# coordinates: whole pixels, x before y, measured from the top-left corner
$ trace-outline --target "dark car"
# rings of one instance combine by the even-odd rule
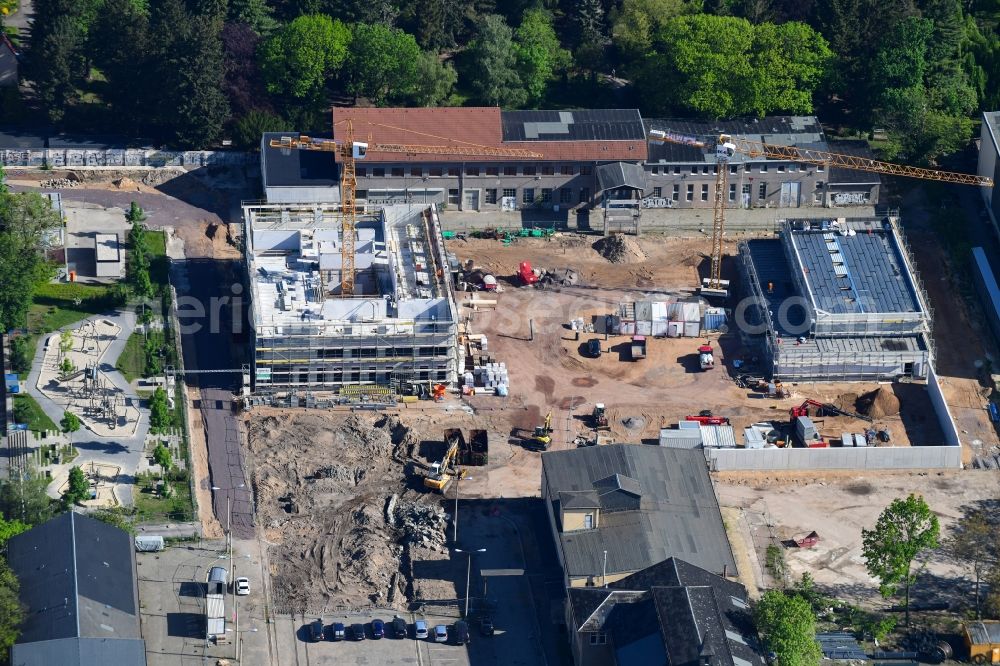
[[[331,639],[334,641],[341,641],[345,639],[345,624],[338,622],[331,625]]]
[[[391,624],[395,638],[407,638],[407,622],[402,618],[397,616],[392,620]]]
[[[453,624],[453,638],[456,645],[463,645],[470,642],[470,636],[468,624],[464,621],[460,620]]]
[[[586,349],[589,357],[595,358],[599,358],[601,355],[601,344],[599,338],[591,338],[587,343]]]
[[[366,639],[364,625],[359,623],[355,623],[351,625],[352,636],[355,641],[362,641]]]
[[[495,631],[494,625],[491,616],[485,615],[480,618],[479,629],[482,636],[493,636]]]
[[[371,623],[372,632],[372,636],[375,640],[383,638],[385,634],[385,629],[384,622],[380,619],[374,619]]]
[[[324,626],[322,620],[316,619],[310,624],[309,635],[312,642],[318,642],[322,640],[324,635]]]

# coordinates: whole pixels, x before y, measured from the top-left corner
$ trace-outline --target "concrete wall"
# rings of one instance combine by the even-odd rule
[[[711,471],[781,471],[858,470],[954,469],[961,467],[961,446],[941,446],[903,447],[830,448],[820,449],[793,448],[789,449],[704,449]]]
[[[162,151],[158,150],[110,148],[111,149],[58,149],[14,150],[0,149],[0,164],[9,167],[40,167],[47,165],[53,168],[80,167],[199,167],[215,165],[238,165],[256,162],[259,157],[250,153],[230,151]]]
[[[981,132],[977,174],[997,180],[1000,176],[999,169],[998,150],[1000,150],[1000,112],[984,112],[982,116]],[[997,213],[1000,208],[1000,202],[994,200],[999,198],[993,196],[996,185],[992,187],[979,187],[987,207],[993,216],[993,220],[996,224],[1000,217]]]
[[[958,430],[942,392],[935,370],[931,366],[927,380],[928,393],[944,435],[945,442],[948,446],[957,450],[959,454],[958,459],[960,463],[960,438]]]

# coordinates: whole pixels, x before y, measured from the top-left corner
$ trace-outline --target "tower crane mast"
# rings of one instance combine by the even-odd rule
[[[653,142],[689,145],[715,152],[717,169],[713,205],[713,226],[710,275],[704,284],[703,292],[712,295],[726,295],[721,275],[722,241],[725,229],[726,192],[729,160],[736,154],[752,157],[759,157],[858,170],[889,175],[895,175],[944,182],[982,186],[993,186],[993,179],[976,175],[928,169],[890,163],[862,157],[806,148],[773,144],[722,134],[709,137],[694,136],[667,130],[651,130],[648,134],[648,139]]]

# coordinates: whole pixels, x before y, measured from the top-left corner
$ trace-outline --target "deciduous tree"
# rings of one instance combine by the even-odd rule
[[[981,619],[981,582],[991,569],[997,565],[999,552],[995,537],[995,528],[983,512],[977,511],[963,516],[953,527],[951,533],[945,545],[952,556],[967,567],[973,576],[974,582],[976,617]]]
[[[355,97],[364,96],[379,107],[391,99],[398,99],[412,92],[416,86],[417,63],[422,53],[413,36],[397,28],[391,28],[381,24],[355,24],[353,28],[353,35],[348,62],[349,90]]]
[[[458,79],[458,75],[453,65],[449,62],[443,62],[435,52],[423,52],[417,62],[416,83],[410,100],[414,105],[428,107],[447,105]]]
[[[493,14],[483,18],[479,34],[469,47],[468,55],[469,63],[468,77],[471,88],[478,100],[490,106],[519,107],[525,102],[526,95],[516,68],[517,61],[513,40],[513,32],[501,16]]]
[[[166,475],[172,463],[172,457],[169,448],[161,442],[153,449],[153,458],[157,465],[161,466],[162,475]]]
[[[158,387],[151,396],[149,401],[150,417],[150,426],[156,432],[161,432],[169,427],[171,421],[169,411],[169,406],[166,393],[162,387]]]
[[[24,618],[24,608],[19,601],[19,582],[4,558],[0,558],[0,651],[6,654],[15,643],[20,632],[20,626]]]
[[[261,67],[268,92],[277,95],[286,95],[300,99],[317,99],[321,97],[327,79],[338,72],[346,59],[351,38],[350,30],[341,21],[322,15],[307,15],[299,17],[273,35],[261,46]]]
[[[82,502],[90,498],[90,489],[89,484],[83,471],[79,466],[75,466],[70,469],[68,477],[68,485],[62,496],[64,504],[68,507]]]
[[[909,606],[910,588],[915,576],[911,569],[914,561],[922,552],[938,547],[939,521],[922,497],[912,494],[905,499],[896,499],[881,513],[875,526],[871,529],[862,529],[862,552],[869,574],[880,581],[880,593],[887,598],[896,593],[902,584],[904,588],[905,621],[909,625]]]
[[[64,433],[71,434],[79,430],[81,426],[80,418],[71,412],[65,411],[60,423],[61,428]]]
[[[517,71],[527,94],[527,103],[535,105],[542,101],[549,83],[554,79],[559,71],[564,70],[570,65],[571,57],[568,51],[562,48],[553,26],[552,15],[543,10],[535,8],[525,12],[520,25],[514,33]]]
[[[36,193],[0,194],[0,286],[0,330],[24,326],[28,309],[35,286],[46,277],[44,261],[40,252],[45,232],[60,225],[62,221],[46,199]]]
[[[46,491],[49,480],[35,473],[28,472],[23,478],[0,481],[0,514],[7,520],[18,520],[30,525],[36,525],[46,521],[53,515],[59,504],[48,497]]]
[[[815,637],[815,616],[808,602],[797,595],[789,595],[779,590],[768,590],[759,600],[754,611],[756,624],[768,649],[774,652],[780,666],[817,666],[822,658],[822,653]]]

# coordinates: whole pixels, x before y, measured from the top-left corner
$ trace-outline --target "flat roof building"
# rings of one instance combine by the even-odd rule
[[[616,581],[670,557],[680,557],[711,572],[736,575],[736,566],[702,451],[624,444],[614,444],[545,453],[542,457],[542,496],[547,508],[567,586],[576,588]]]
[[[755,239],[739,244],[746,291],[753,305],[744,310],[744,321],[739,323],[745,339],[758,346],[767,360],[773,377],[780,380],[891,380],[903,376],[925,379],[932,359],[930,311],[894,218],[841,218],[830,220],[784,220],[779,239]]]
[[[118,235],[114,233],[96,233],[95,238],[95,253],[96,277],[110,277],[117,278],[123,275],[123,266]]]
[[[259,392],[299,389],[314,391],[338,391],[347,386],[368,385],[401,388],[406,383],[453,382],[457,377],[457,313],[438,219],[429,209],[395,205],[358,217],[355,232],[355,291],[347,298],[339,292],[343,277],[340,209],[334,205],[244,205],[246,263],[250,284],[251,311],[254,328],[253,389]]]
[[[11,651],[11,663],[20,666],[47,666],[55,664],[82,666],[142,666],[146,664],[144,642],[141,638],[135,553],[130,535],[112,525],[69,511],[10,539],[7,546],[8,563],[20,582],[20,599],[26,610],[20,636]]]

